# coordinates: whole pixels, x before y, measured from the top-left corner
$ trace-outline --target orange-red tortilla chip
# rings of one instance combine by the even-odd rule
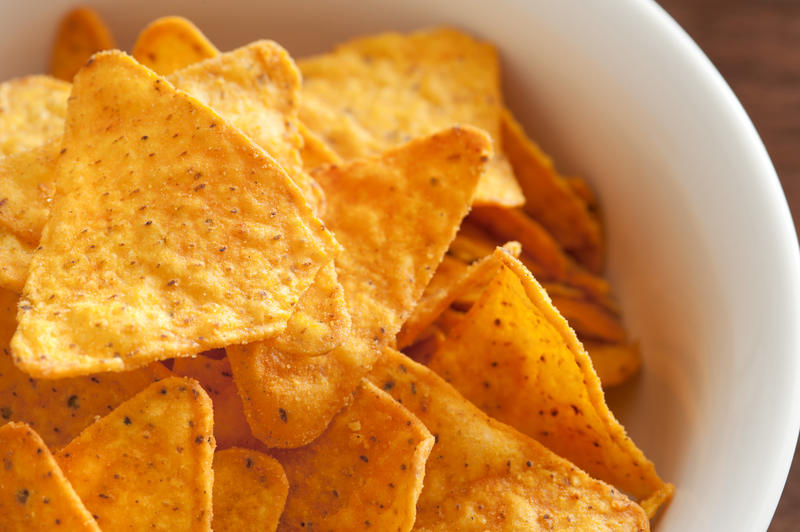
[[[275,161],[206,106],[181,92],[121,52],[102,52],[76,76],[65,131],[63,156],[59,160],[56,193],[39,248],[33,259],[20,306],[19,328],[11,344],[16,363],[33,376],[53,378],[133,368],[158,360],[271,337],[283,331],[300,295],[311,285],[319,268],[340,250],[332,236],[310,210],[301,193]]]
[[[613,531],[649,531],[649,524],[643,510],[614,488],[592,478],[571,463],[551,452],[536,441],[489,417],[479,410],[436,374],[390,348],[376,364],[369,378],[417,416],[437,439],[426,465],[424,485],[417,504],[416,531],[550,530]]]
[[[448,381],[468,399],[488,414],[535,438],[556,453],[572,461],[593,476],[610,483],[639,500],[645,499],[665,487],[654,466],[627,436],[606,405],[600,382],[584,349],[567,323],[552,305],[547,295],[520,262],[498,249],[504,266],[462,320],[450,331],[447,339],[430,361],[430,367]]]
[[[212,467],[214,448],[212,402],[198,383],[190,379],[170,378],[150,386],[89,427],[56,455],[56,459],[72,485],[103,530],[211,530],[213,474]]]
[[[530,140],[508,110],[503,113],[501,129],[502,149],[512,166],[525,197],[525,210],[551,233],[564,249],[571,253],[589,270],[596,273],[602,272],[604,261],[604,242],[602,228],[596,216],[589,208],[585,200],[574,191],[567,181],[556,172],[552,160],[540,150],[538,146]]]
[[[581,340],[592,340],[610,343],[623,343],[626,338],[625,330],[620,320],[619,316],[593,301],[588,301],[584,299],[576,299],[553,294],[551,297],[552,303],[575,331]]]
[[[217,49],[208,39],[191,21],[179,16],[168,16],[157,19],[147,26],[138,36],[132,52],[133,57],[138,61],[161,75],[165,76],[177,70],[206,59],[215,57],[220,54]]]
[[[550,280],[563,283],[580,288],[590,297],[596,299],[608,298],[611,290],[608,281],[590,272],[578,264],[564,252],[560,245],[546,229],[520,209],[508,209],[488,206],[474,209],[469,219],[498,238],[498,243],[516,239],[522,246],[526,263],[531,262],[535,263],[537,280],[543,281]]]
[[[98,526],[69,483],[45,444],[33,429],[23,423],[9,423],[0,427],[0,458],[2,464],[0,474],[0,531],[46,531],[59,530],[100,532]]]
[[[335,417],[325,432],[314,442],[302,448],[272,452],[284,467],[289,481],[289,495],[279,528],[288,531],[319,530],[355,530],[410,531],[415,521],[417,499],[422,488],[426,460],[434,444],[434,437],[417,418],[385,393],[366,381],[355,392],[351,404]]]
[[[116,44],[109,30],[97,12],[88,7],[79,7],[67,13],[62,19],[57,32],[50,63],[50,73],[56,78],[67,81],[71,81],[80,68],[84,66],[94,53],[115,48]]]
[[[641,355],[638,342],[615,344],[611,344],[596,342],[583,342],[584,347],[591,358],[592,364],[604,388],[620,385],[637,374],[641,366]]]
[[[252,449],[260,447],[260,443],[252,434],[243,410],[242,401],[238,394],[234,381],[230,364],[226,358],[216,359],[201,355],[195,358],[178,358],[174,360],[173,371],[177,376],[193,378],[198,381],[212,399],[214,412],[214,434],[218,449],[225,449],[238,446]]]
[[[33,75],[0,83],[0,156],[9,155],[40,146],[52,138],[60,137],[63,131],[68,99],[70,92],[70,84],[44,75]]]
[[[392,146],[460,123],[482,128],[499,144],[502,107],[497,53],[492,46],[453,29],[439,28],[407,34],[388,33],[356,39],[338,46],[330,53],[298,61],[304,80],[301,119],[315,134],[346,160],[376,154]],[[487,166],[478,186],[474,199],[477,204],[521,206],[524,199],[508,162],[498,149]]]
[[[210,107],[238,128],[276,160],[289,176],[303,191],[308,201],[316,207],[322,204],[321,190],[304,170],[300,155],[303,139],[299,132],[298,110],[301,84],[299,71],[289,55],[280,45],[270,41],[257,41],[246,46],[176,71],[167,77],[176,87],[187,92]]]
[[[279,520],[284,508],[289,488],[285,473],[279,462],[273,458],[260,452],[241,448],[233,448],[216,452],[214,456],[213,516],[212,527],[215,532],[239,532],[247,530],[255,530],[261,532],[274,532],[277,528]]]
[[[272,340],[228,349],[228,354],[253,432],[269,447],[295,447],[309,442],[323,431],[335,413],[340,410],[378,355],[381,347],[393,342],[398,331],[413,309],[468,209],[477,180],[490,148],[488,138],[475,128],[452,129],[391,149],[378,158],[358,160],[315,172],[314,176],[325,191],[326,205],[324,220],[345,250],[336,258],[336,269],[352,322],[352,333],[346,342],[327,353],[291,353]]]

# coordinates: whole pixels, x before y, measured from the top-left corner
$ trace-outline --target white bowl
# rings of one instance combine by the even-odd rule
[[[714,67],[673,20],[651,1],[586,2],[582,0],[539,1],[421,0],[382,2],[288,0],[252,1],[141,0],[130,5],[111,0],[93,2],[128,50],[138,30],[157,16],[180,13],[196,22],[222,50],[262,37],[275,39],[297,56],[319,51],[350,36],[390,29],[404,30],[443,24],[458,26],[496,43],[502,53],[508,101],[527,128],[567,173],[586,176],[599,192],[608,228],[610,273],[621,299],[630,330],[641,340],[646,363],[640,380],[612,394],[609,400],[635,440],[656,463],[661,474],[676,485],[676,496],[656,527],[662,532],[719,530],[751,532],[767,528],[782,489],[794,449],[800,417],[800,379],[799,348],[800,256],[790,214],[772,165],[748,117]],[[76,2],[72,0],[32,1],[0,5],[0,78],[44,71],[57,19]]]

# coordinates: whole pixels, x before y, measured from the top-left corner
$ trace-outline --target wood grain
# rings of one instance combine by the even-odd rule
[[[794,218],[796,229],[800,227],[800,116],[800,0],[661,0],[660,5],[669,12],[707,54],[737,95],[756,127],[764,142],[778,173]],[[781,499],[769,530],[771,532],[800,531],[800,452],[796,451],[794,462]]]

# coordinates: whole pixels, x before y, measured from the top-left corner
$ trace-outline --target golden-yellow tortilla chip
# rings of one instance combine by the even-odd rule
[[[58,137],[63,133],[68,98],[70,94],[70,84],[44,75],[34,75],[0,83],[0,156],[12,154],[40,146],[51,138]]]
[[[572,461],[590,474],[615,486],[639,500],[645,499],[665,486],[654,466],[635,445],[607,407],[599,380],[585,351],[572,330],[551,303],[547,295],[519,261],[498,249],[504,266],[462,320],[450,331],[447,339],[430,361],[430,367],[486,413],[536,439],[558,454]]]
[[[522,530],[649,531],[649,524],[643,510],[611,486],[593,479],[570,462],[556,455],[534,440],[491,418],[479,410],[435,373],[389,348],[375,366],[369,378],[417,416],[437,439],[426,465],[424,485],[417,504],[415,530],[423,531]]]
[[[16,327],[17,301],[19,296],[9,291],[0,289],[0,373],[0,425],[9,421],[25,422],[37,430],[49,448],[57,449],[67,444],[99,416],[103,416],[153,382],[171,375],[170,371],[160,363],[155,363],[143,368],[127,372],[102,374],[50,381],[34,379],[16,368],[7,347]]]
[[[354,342],[350,339],[351,323],[342,287],[338,280],[334,267],[332,262],[321,268],[313,285],[302,297],[284,332],[274,339],[242,346],[231,346],[226,349],[250,428],[255,436],[269,447],[296,447],[308,443],[319,434],[342,405],[339,401],[352,393],[352,388],[341,388],[350,382],[346,372],[354,365],[358,366],[361,352],[350,347]],[[325,400],[331,396],[336,399],[332,402]]]
[[[274,532],[277,528],[279,520],[284,508],[289,488],[285,473],[279,462],[270,456],[248,449],[233,448],[216,452],[214,456],[213,516],[212,527],[215,532],[241,532],[247,530],[256,530],[262,532]]]
[[[596,342],[583,342],[584,347],[591,359],[592,364],[603,387],[607,388],[624,383],[638,373],[641,366],[641,357],[638,342],[615,344],[611,344]]]
[[[0,288],[11,290],[17,293],[22,292],[25,280],[27,277],[30,264],[34,253],[35,247],[22,240],[14,234],[0,229]]]
[[[191,21],[179,16],[168,16],[157,19],[147,26],[138,36],[132,52],[134,58],[160,75],[165,76],[177,70],[206,59],[215,57],[220,54],[217,49],[208,39]]]
[[[502,115],[501,140],[502,149],[513,167],[517,179],[525,197],[524,209],[550,232],[566,251],[571,253],[590,271],[597,273],[602,272],[604,261],[604,242],[602,228],[597,218],[591,211],[581,196],[577,195],[567,181],[556,172],[552,160],[540,150],[538,146],[530,140],[507,109]]]
[[[309,171],[326,164],[340,164],[343,162],[341,157],[337,154],[312,132],[302,122],[298,122],[298,130],[303,140],[303,146],[301,152],[301,159],[305,170]]]
[[[405,323],[397,337],[397,345],[399,349],[411,344],[418,338],[420,333],[430,326],[437,318],[452,302],[466,291],[478,286],[482,287],[492,278],[500,266],[500,262],[496,259],[493,253],[469,265],[447,255],[443,259],[423,294],[413,313]],[[520,252],[520,245],[516,242],[508,242],[503,247],[514,256],[518,256]]]
[[[56,459],[72,485],[103,530],[211,530],[213,474],[212,467],[214,448],[212,408],[211,401],[198,383],[190,379],[170,378],[150,386],[89,427],[56,455]]]
[[[2,463],[0,470],[0,529],[7,531],[50,531],[59,529],[73,531],[101,531],[67,480],[45,444],[33,429],[23,423],[9,423],[0,427],[0,456]]]
[[[344,159],[376,154],[392,146],[422,135],[428,135],[456,124],[468,124],[485,130],[499,144],[502,108],[497,52],[492,46],[453,29],[439,28],[407,34],[389,33],[356,39],[338,46],[330,53],[298,61],[304,79],[301,118],[306,125]],[[487,166],[475,195],[475,203],[511,206],[523,205],[524,199],[507,160],[498,149]]]
[[[97,12],[88,7],[79,7],[67,13],[61,20],[56,36],[51,57],[50,72],[55,78],[66,81],[71,81],[75,75],[89,60],[94,53],[115,48],[116,44],[109,30]]]
[[[242,401],[238,394],[234,381],[230,364],[226,358],[216,359],[201,355],[195,358],[178,358],[174,360],[173,371],[177,376],[193,378],[198,381],[212,399],[214,412],[214,434],[218,449],[225,449],[238,446],[252,449],[260,447],[260,443],[252,434],[243,410]]]
[[[385,393],[365,380],[355,392],[351,404],[335,417],[324,433],[310,445],[296,449],[273,451],[274,456],[282,463],[289,481],[289,495],[279,528],[286,531],[319,530],[357,530],[406,531],[411,530],[415,520],[417,499],[422,488],[426,461],[434,443],[434,437],[417,418]]]
[[[378,158],[358,160],[334,167],[325,167],[314,174],[326,195],[325,221],[345,250],[336,258],[336,269],[352,322],[352,332],[346,342],[327,353],[289,352],[275,340],[228,348],[228,354],[252,430],[268,447],[295,447],[309,442],[323,431],[335,413],[341,409],[384,345],[394,342],[395,336],[413,309],[468,209],[477,180],[490,148],[487,136],[472,127],[452,129],[391,149]]]
[[[322,201],[320,189],[304,170],[300,155],[303,139],[300,134],[298,117],[301,82],[299,72],[289,54],[279,44],[269,41],[258,41],[238,49],[176,71],[167,77],[176,87],[187,92],[210,107],[238,128],[276,160],[294,182],[300,187],[311,205],[318,206]]]
[[[268,338],[283,330],[300,296],[312,283],[320,266],[330,261],[339,248],[331,234],[313,214],[299,191],[273,159],[203,104],[184,94],[121,52],[101,52],[75,79],[64,137],[64,155],[59,159],[56,196],[20,302],[20,325],[11,345],[16,363],[32,376],[54,378],[139,367],[154,360],[194,354],[213,348]]]
[[[488,206],[474,209],[470,215],[470,219],[496,237],[501,242],[516,240],[522,245],[526,264],[531,261],[536,264],[537,280],[544,281],[556,281],[580,288],[590,297],[596,299],[608,298],[611,291],[608,281],[586,270],[565,253],[559,244],[547,230],[520,209],[508,209]]]

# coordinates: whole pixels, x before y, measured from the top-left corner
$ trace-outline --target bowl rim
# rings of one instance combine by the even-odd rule
[[[699,46],[677,22],[654,0],[624,0],[622,9],[632,12],[631,18],[648,25],[647,30],[658,34],[665,44],[673,47],[673,51],[687,67],[685,74],[690,77],[692,82],[719,99],[720,108],[725,111],[736,125],[736,132],[746,138],[744,146],[747,151],[740,155],[750,158],[759,171],[756,176],[774,208],[776,226],[770,228],[785,247],[790,264],[788,270],[794,274],[786,278],[790,284],[785,291],[787,300],[800,301],[800,249],[793,219],[778,176],[764,144],[749,116],[729,85]],[[800,427],[800,397],[797,392],[800,388],[800,364],[794,364],[792,379],[794,393],[790,411],[783,433],[773,436],[779,438],[773,445],[773,452],[777,455],[779,467],[769,472],[773,477],[762,497],[749,509],[757,530],[768,530],[783,491],[797,446]],[[797,330],[788,330],[785,337],[794,339],[786,345],[800,345],[800,335]],[[798,352],[791,355],[797,358]]]

